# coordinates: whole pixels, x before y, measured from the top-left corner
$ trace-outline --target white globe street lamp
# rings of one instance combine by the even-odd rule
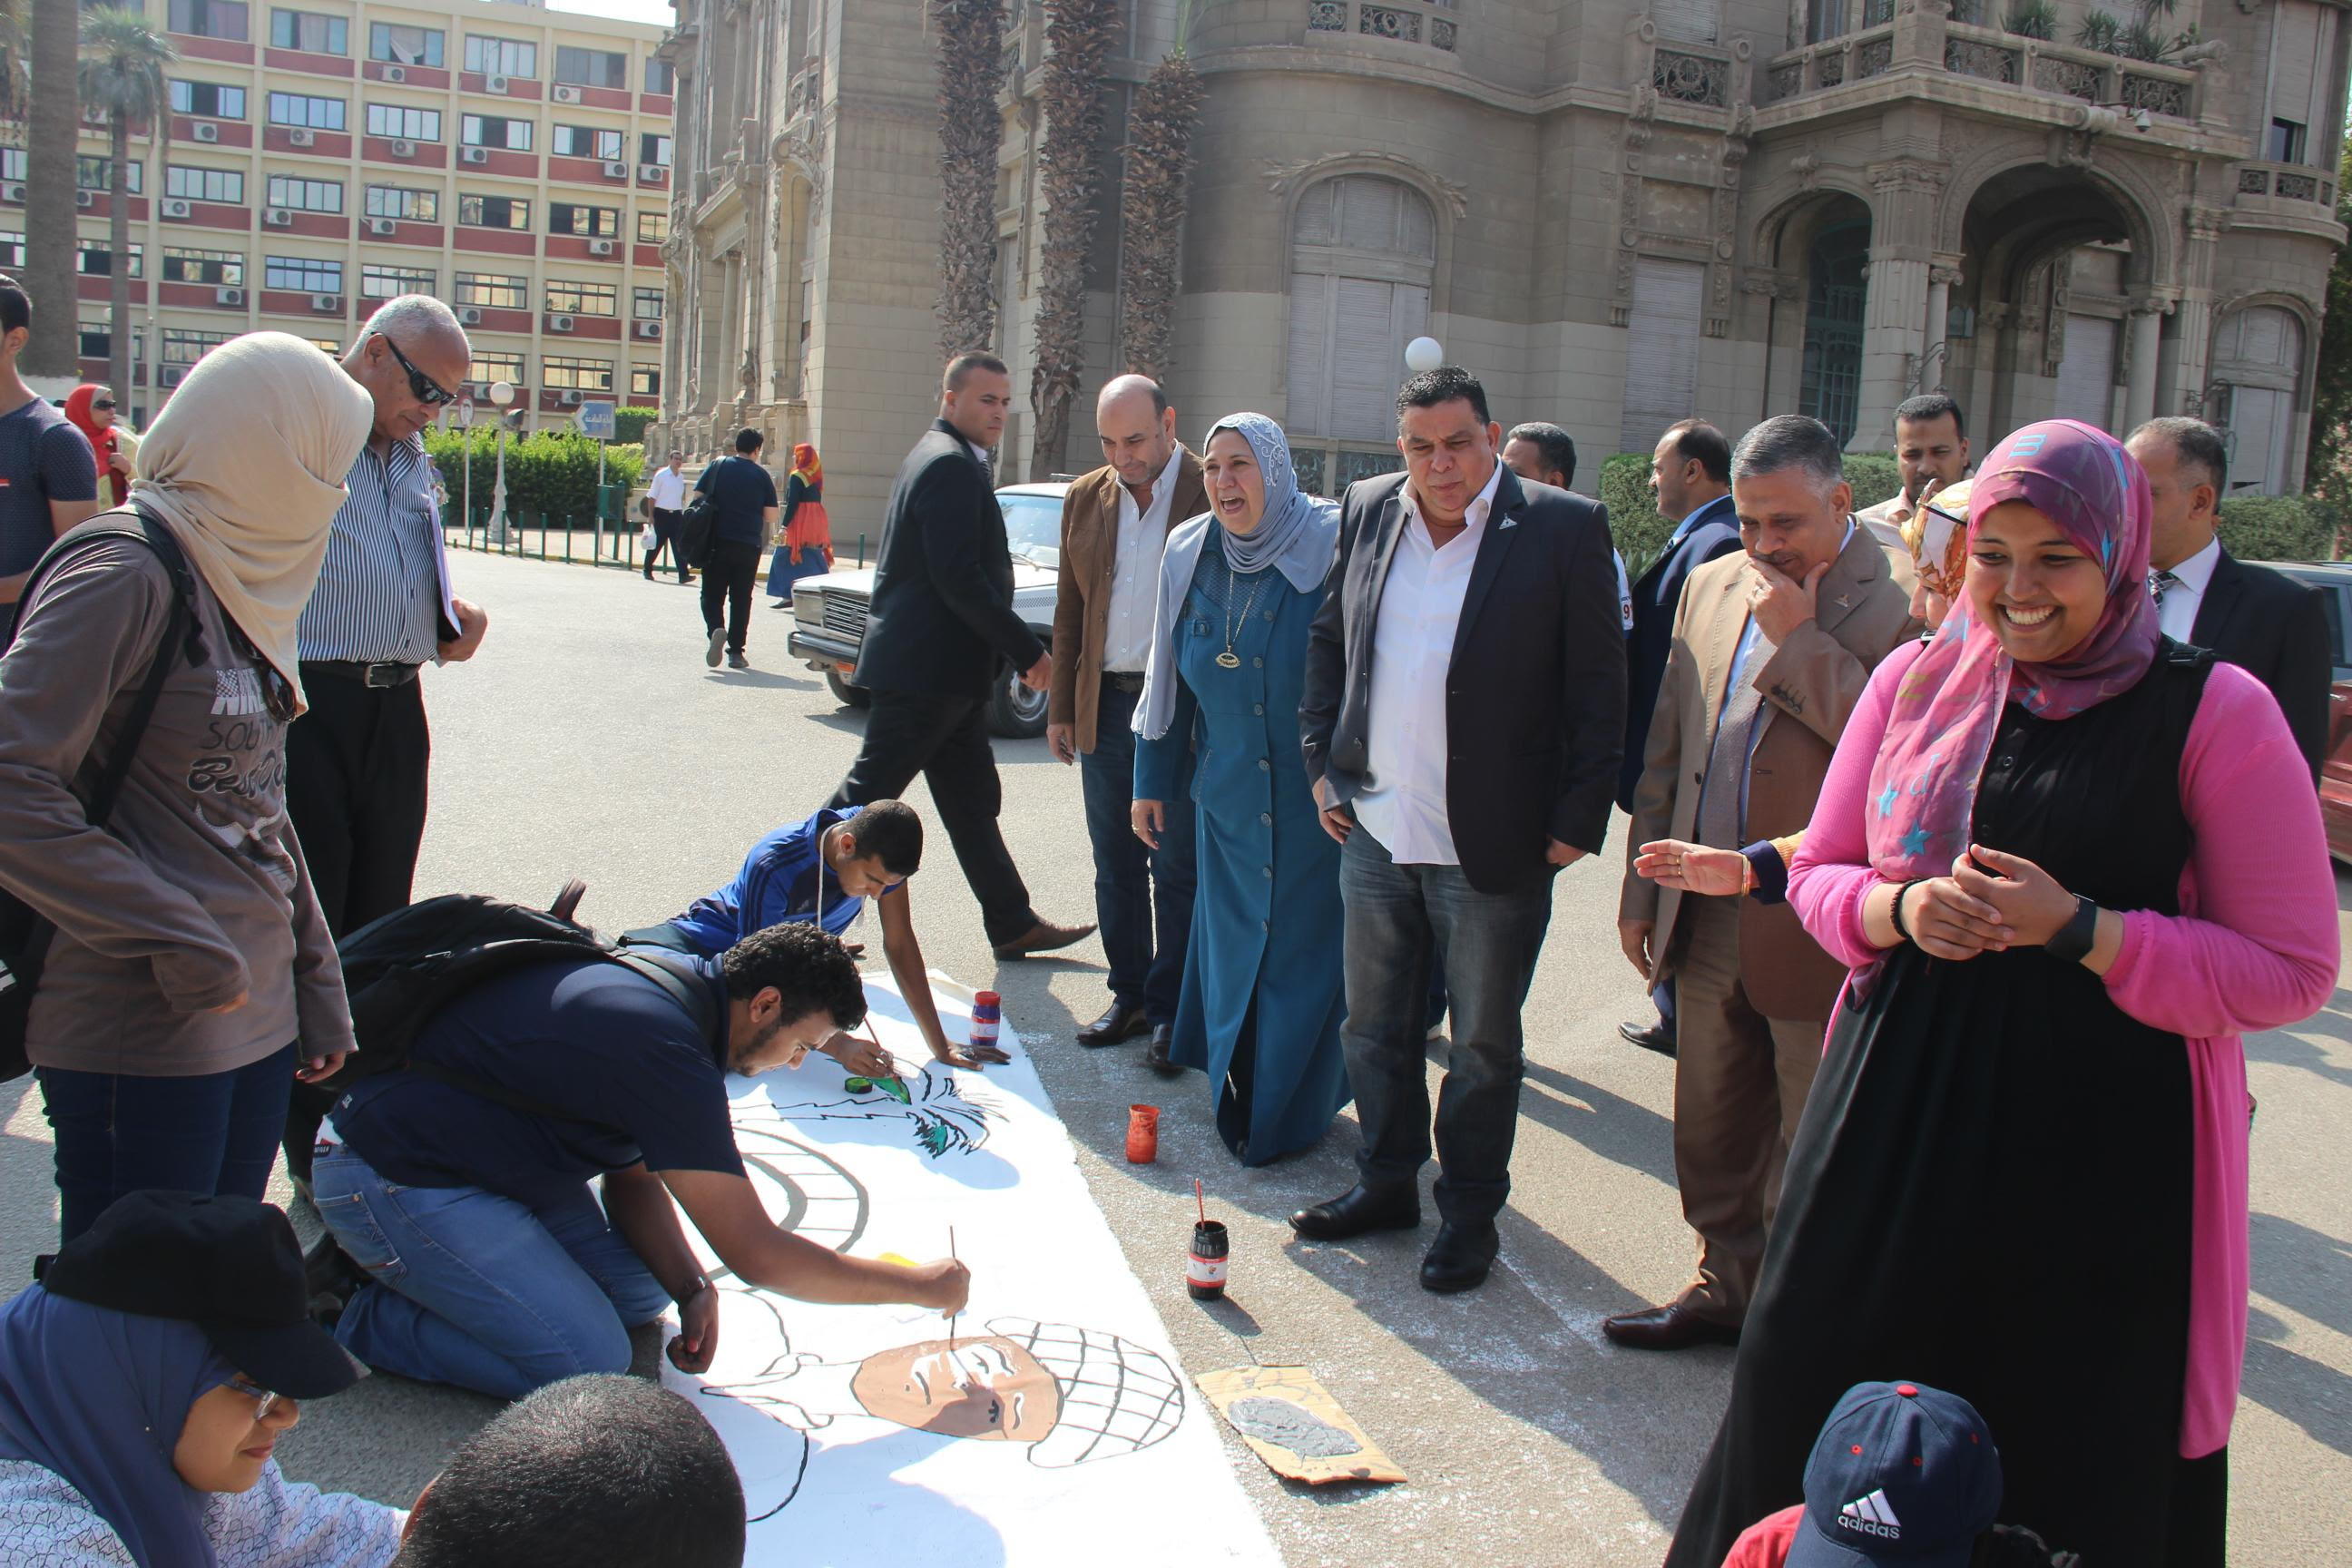
[[[504,460],[507,440],[507,410],[514,400],[516,390],[509,382],[499,380],[492,383],[488,390],[490,399],[499,411],[499,440],[496,471],[492,500],[491,542],[502,548],[507,543],[509,526],[504,479]]]
[[[1406,347],[1404,358],[1408,368],[1414,373],[1423,373],[1439,368],[1444,363],[1444,349],[1436,339],[1427,336],[1414,338]]]

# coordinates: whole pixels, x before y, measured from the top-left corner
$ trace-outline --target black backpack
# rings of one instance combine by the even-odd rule
[[[714,495],[709,489],[697,490],[690,498],[681,519],[678,551],[688,568],[701,571],[707,564],[714,540],[718,516]],[[707,472],[705,478],[715,483],[715,477]]]
[[[622,965],[655,982],[679,1005],[715,1049],[725,1026],[724,1005],[713,987],[679,955],[619,948],[568,917],[579,887],[575,882],[551,910],[534,909],[477,894],[445,894],[388,913],[344,937],[338,945],[358,1048],[327,1087],[337,1091],[379,1073],[406,1070],[541,1117],[572,1122],[585,1120],[482,1079],[414,1057],[413,1047],[420,1032],[445,1005],[490,980],[533,964],[557,961],[601,960]]]
[[[173,601],[165,628],[141,683],[116,746],[84,802],[86,818],[92,827],[105,828],[176,658],[184,650],[192,665],[202,665],[207,655],[194,609],[194,572],[167,527],[135,509],[127,516],[116,513],[77,528],[52,546],[29,574],[10,622],[6,640],[12,642],[38,586],[65,552],[96,538],[121,538],[141,541],[159,557],[173,577]],[[54,933],[52,925],[15,895],[0,889],[0,1081],[13,1080],[31,1070],[26,1052],[29,1013]]]

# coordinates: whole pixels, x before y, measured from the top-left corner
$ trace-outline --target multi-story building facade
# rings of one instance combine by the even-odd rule
[[[2345,233],[2334,216],[2347,68],[2344,10],[2326,0],[2183,0],[2156,25],[2196,37],[2146,62],[2076,45],[2097,5],[2058,0],[2053,42],[2005,31],[1996,0],[1130,0],[1111,79],[1104,214],[1091,264],[1088,397],[1112,363],[1119,248],[1117,173],[1132,87],[1174,44],[1180,13],[1207,94],[1195,138],[1171,390],[1192,433],[1226,410],[1255,406],[1286,422],[1307,481],[1325,490],[1394,465],[1391,402],[1407,340],[1425,331],[1486,380],[1500,420],[1555,419],[1591,455],[1647,450],[1668,422],[1698,414],[1736,433],[1775,412],[1816,414],[1864,450],[1889,446],[1891,409],[1908,394],[1942,387],[1961,399],[1979,438],[2059,414],[2120,430],[2156,413],[2197,413],[2231,431],[2233,491],[2299,489],[2326,273]],[[666,417],[694,439],[735,418],[819,442],[836,497],[871,505],[929,408],[936,373],[936,45],[920,0],[678,0],[681,174],[670,258],[678,336],[667,346]],[[1002,108],[999,343],[1027,387],[1040,241],[1036,176],[1044,7],[1010,0]],[[1032,471],[1031,419],[1008,437],[1007,478]],[[1085,418],[1047,468],[1091,466]]]
[[[656,405],[666,300],[660,249],[668,223],[673,97],[669,67],[653,57],[661,28],[484,0],[143,0],[181,56],[168,71],[169,114],[132,141],[128,188],[135,389],[125,401],[150,415],[205,350],[246,331],[281,329],[340,350],[378,302],[405,292],[433,293],[457,309],[477,351],[471,376],[478,398],[496,379],[513,384],[529,425],[559,423],[584,399]],[[85,124],[79,165],[81,375],[104,380],[110,340],[108,141],[103,124]],[[0,151],[0,266],[21,259],[24,153]]]

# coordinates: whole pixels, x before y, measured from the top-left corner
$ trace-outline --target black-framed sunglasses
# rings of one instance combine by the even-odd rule
[[[94,410],[114,411],[118,405],[112,400],[93,400],[89,406]]]
[[[398,363],[407,374],[412,395],[419,401],[429,406],[439,406],[456,402],[457,395],[446,390],[414,364],[387,334],[378,331],[377,336],[383,340]]]

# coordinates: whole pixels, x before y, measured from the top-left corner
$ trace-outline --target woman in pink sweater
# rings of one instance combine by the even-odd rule
[[[2331,994],[2339,958],[2333,879],[2309,773],[2269,692],[2246,673],[2161,638],[2146,584],[2150,507],[2146,476],[2112,437],[2069,420],[2019,430],[1981,467],[1971,499],[1968,593],[1936,638],[1889,657],[1849,721],[1792,869],[1790,894],[1811,934],[1854,968],[1798,1134],[1726,1417],[1685,1511],[1669,1564],[1715,1568],[1742,1527],[1799,1498],[1810,1440],[1843,1388],[1864,1378],[1909,1377],[1961,1393],[2000,1435],[2008,1492],[2000,1516],[2098,1565],[2216,1568],[2224,1561],[2228,1436],[2243,1344],[2247,1280],[2247,1098],[2241,1033],[2304,1019]]]

